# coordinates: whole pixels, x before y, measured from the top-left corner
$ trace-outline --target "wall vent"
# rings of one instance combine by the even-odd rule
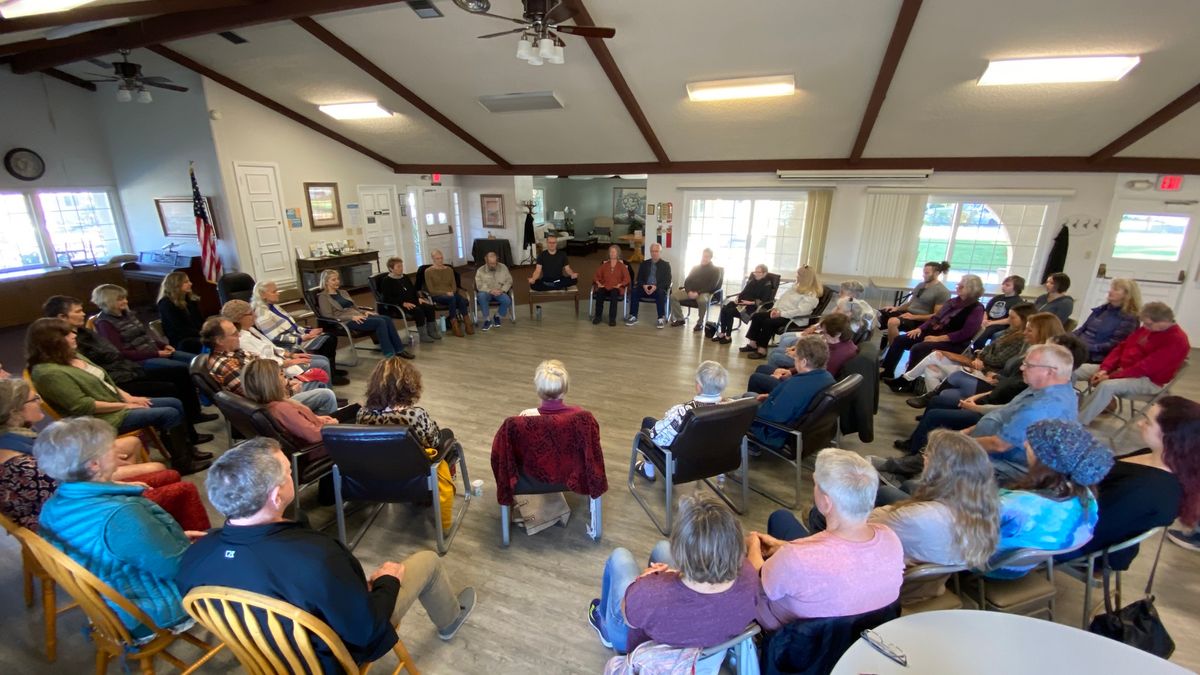
[[[248,40],[234,32],[230,31],[226,31],[218,33],[219,36],[236,45],[247,43]]]
[[[443,17],[443,13],[429,0],[408,0],[408,4],[421,19],[429,19]]]

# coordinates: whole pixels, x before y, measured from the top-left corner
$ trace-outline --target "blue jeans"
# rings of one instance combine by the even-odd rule
[[[919,453],[926,445],[929,433],[935,429],[944,428],[954,430],[962,430],[974,425],[983,417],[978,413],[961,409],[939,409],[926,411],[920,423],[910,438],[909,454]]]
[[[638,316],[639,308],[643,298],[653,297],[656,305],[657,315],[659,319],[665,318],[666,314],[668,296],[667,290],[657,286],[653,294],[646,294],[642,286],[634,285],[633,294],[631,304],[629,311],[630,316],[635,318]]]
[[[477,302],[481,319],[487,321],[490,314],[489,304],[493,300],[497,301],[499,305],[498,314],[499,319],[507,316],[512,306],[512,298],[506,293],[502,293],[498,295],[494,296],[489,292],[483,291],[477,292]]]
[[[989,390],[993,386],[963,372],[954,372],[948,378],[928,406],[930,408],[957,409],[959,401],[982,391]]]
[[[768,352],[767,364],[775,368],[792,368],[794,365],[794,358],[786,353],[787,348],[795,345],[801,336],[799,332],[790,332],[781,336],[776,346]]]
[[[150,398],[151,407],[129,409],[125,417],[117,428],[118,433],[125,433],[147,427],[152,427],[164,432],[182,423],[185,418],[182,404],[177,398]]]
[[[324,388],[315,388],[296,393],[291,398],[297,402],[309,408],[314,413],[318,415],[332,415],[337,409],[337,398],[332,389]]]
[[[461,315],[466,316],[469,312],[468,302],[466,298],[458,294],[450,295],[435,295],[431,297],[436,305],[449,308],[448,319],[454,319]]]
[[[627,589],[644,569],[635,560],[632,553],[627,548],[619,547],[612,552],[606,562],[604,571],[599,609],[601,632],[617,652],[623,654],[628,651],[628,635],[630,628],[626,621],[621,608]],[[659,562],[672,566],[674,562],[670,554],[669,543],[664,540],[658,542],[653,549],[649,560],[651,564]]]
[[[791,511],[784,509],[778,509],[769,516],[767,531],[770,536],[785,541],[791,541],[809,536],[810,532],[796,517]]]
[[[175,351],[168,357],[157,357],[145,360],[140,363],[144,369],[150,371],[158,369],[173,368],[180,368],[187,369],[195,355],[195,354],[179,351]]]
[[[352,321],[348,325],[352,331],[361,332],[374,332],[385,357],[391,357],[404,350],[405,346],[396,329],[392,318],[379,315],[372,315],[357,323]]]

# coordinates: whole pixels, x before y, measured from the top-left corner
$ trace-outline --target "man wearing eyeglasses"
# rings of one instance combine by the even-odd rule
[[[914,455],[922,450],[931,431],[938,428],[962,429],[976,439],[991,457],[996,468],[997,478],[1002,482],[1018,478],[1026,473],[1028,468],[1024,451],[1025,432],[1033,423],[1046,419],[1076,420],[1077,396],[1070,383],[1074,364],[1070,350],[1056,344],[1042,344],[1031,348],[1021,366],[1022,376],[1028,387],[1005,405],[989,410],[967,402],[958,410],[928,410],[910,440],[907,451]]]

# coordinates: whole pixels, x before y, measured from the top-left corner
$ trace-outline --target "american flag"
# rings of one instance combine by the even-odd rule
[[[222,273],[222,265],[216,249],[216,235],[203,198],[198,186],[193,167],[189,165],[189,172],[193,194],[194,212],[204,274],[209,283],[216,284]]]

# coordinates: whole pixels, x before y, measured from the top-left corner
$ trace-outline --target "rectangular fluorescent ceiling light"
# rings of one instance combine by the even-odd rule
[[[1069,57],[1017,59],[991,61],[978,82],[978,86],[1033,84],[1096,82],[1118,81],[1140,62],[1140,56],[1092,56],[1088,57]]]
[[[351,120],[385,118],[391,117],[396,113],[382,108],[376,101],[364,102],[322,105],[318,107],[320,111],[338,120]]]
[[[693,101],[712,101],[787,96],[793,95],[795,91],[795,84],[793,75],[772,76],[696,82],[686,84],[689,99]]]
[[[563,104],[554,91],[536,91],[479,96],[478,101],[488,111],[494,113],[516,112],[563,109]]]
[[[933,168],[928,169],[872,170],[777,170],[777,177],[781,180],[808,181],[922,181],[928,179],[934,172]]]
[[[42,14],[66,11],[96,1],[94,0],[8,0],[7,2],[0,0],[0,16],[6,19]]]

